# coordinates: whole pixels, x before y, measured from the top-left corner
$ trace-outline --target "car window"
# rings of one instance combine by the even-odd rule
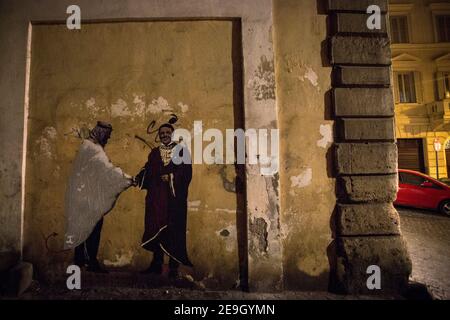
[[[441,190],[444,189],[440,186],[431,181],[428,182],[432,183],[432,187],[433,189],[437,189]]]
[[[424,182],[426,181],[426,179],[422,177],[408,173],[404,173],[402,172],[398,175],[400,175],[400,179],[401,183],[419,186]]]

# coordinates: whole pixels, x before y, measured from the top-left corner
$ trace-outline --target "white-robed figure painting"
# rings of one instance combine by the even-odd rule
[[[65,249],[75,249],[74,263],[80,266],[87,266],[89,271],[100,272],[105,272],[98,263],[97,256],[100,240],[100,235],[104,217],[113,207],[120,194],[133,184],[134,179],[123,172],[120,168],[113,165],[105,153],[104,148],[112,132],[112,126],[106,122],[98,121],[96,127],[91,131],[88,139],[84,139],[73,163],[73,167],[66,191],[65,206],[66,222]]]

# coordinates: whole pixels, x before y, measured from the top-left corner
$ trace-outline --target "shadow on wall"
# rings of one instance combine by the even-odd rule
[[[248,249],[247,222],[246,199],[246,180],[245,165],[235,164],[236,177],[235,186],[237,207],[236,216],[237,237],[238,247],[239,272],[240,288],[246,291],[248,290]],[[240,21],[233,21],[232,43],[233,84],[233,95],[234,123],[235,129],[240,128],[245,129],[245,125],[244,120],[245,118],[243,100],[244,102],[243,91],[243,59],[242,36],[242,25]],[[235,154],[237,154],[237,144],[235,140]]]
[[[304,291],[324,291],[323,287],[327,288],[326,287],[329,280],[329,272],[322,272],[318,275],[312,276],[296,268],[295,273],[293,272],[290,274],[284,274],[285,279],[289,279],[290,285],[284,289],[291,290],[296,290],[298,289]],[[287,261],[287,264],[292,265],[296,265],[297,262],[295,257],[293,255],[292,258]]]

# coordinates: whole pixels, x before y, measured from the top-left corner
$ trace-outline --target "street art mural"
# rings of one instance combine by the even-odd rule
[[[145,214],[145,229],[141,246],[146,249],[153,252],[153,260],[146,272],[160,274],[162,270],[164,252],[169,256],[169,276],[176,279],[178,266],[181,263],[187,266],[193,266],[189,260],[186,248],[186,230],[187,208],[188,188],[192,178],[192,163],[183,163],[176,164],[175,158],[178,154],[182,157],[189,152],[187,148],[178,151],[177,142],[171,140],[175,128],[169,123],[165,123],[158,128],[158,136],[161,142],[159,147],[152,149],[148,157],[148,161],[136,178],[138,185],[143,189],[147,190]]]
[[[240,252],[239,237],[246,232],[241,229],[243,218],[243,188],[235,188],[244,180],[234,165],[174,165],[169,161],[174,141],[165,144],[173,128],[184,128],[194,136],[194,121],[201,119],[205,128],[216,128],[224,132],[228,128],[242,127],[242,107],[237,99],[238,87],[233,48],[234,21],[159,21],[151,22],[86,24],[82,32],[68,33],[64,25],[38,25],[33,28],[32,59],[30,74],[30,98],[24,220],[24,258],[32,262],[39,278],[51,282],[66,279],[66,267],[74,262],[92,271],[137,273],[141,271],[186,278],[210,288],[231,288],[239,284]],[[174,221],[168,211],[175,211],[182,217]],[[101,63],[96,57],[102,51]]]
[[[149,131],[157,123],[153,120],[146,131],[150,134],[155,133],[155,142],[160,142],[159,146],[151,149],[148,157],[148,161],[136,177],[132,177],[111,163],[104,150],[113,130],[111,124],[101,121],[90,131],[87,139],[83,139],[82,143],[74,161],[66,192],[65,208],[66,220],[65,249],[74,249],[74,264],[82,267],[87,266],[88,271],[106,273],[97,259],[104,216],[112,210],[120,194],[131,186],[136,186],[147,191],[145,211],[145,229],[141,246],[154,253],[152,263],[143,273],[161,274],[164,260],[164,253],[169,256],[170,278],[178,277],[178,267],[180,263],[189,266],[193,266],[188,257],[186,246],[186,228],[188,187],[192,177],[192,163],[175,164],[172,160],[177,151],[182,157],[188,150],[184,148],[178,152],[178,143],[172,140],[174,129],[173,125],[177,120],[177,116],[173,115],[169,122],[162,124],[157,130]],[[140,138],[146,145],[151,146],[145,139]]]
[[[104,150],[112,131],[112,125],[99,121],[96,126],[91,130],[88,138],[84,139],[73,163],[73,171],[69,178],[66,194],[65,205],[66,223],[65,248],[75,248],[74,263],[81,267],[87,264],[90,271],[102,271],[97,259],[97,255],[99,247],[103,218],[113,207],[120,193],[132,185],[133,181],[132,177],[126,174],[122,170],[111,163]]]

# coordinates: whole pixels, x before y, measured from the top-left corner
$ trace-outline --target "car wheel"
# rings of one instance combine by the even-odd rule
[[[441,213],[446,215],[450,217],[450,200],[446,200],[442,202],[439,208],[439,210]]]

